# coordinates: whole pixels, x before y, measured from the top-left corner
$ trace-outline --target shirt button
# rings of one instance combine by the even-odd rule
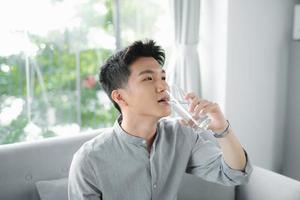
[[[155,188],[158,186],[155,184],[152,186]]]
[[[146,140],[143,140],[142,143],[145,144],[146,144]]]

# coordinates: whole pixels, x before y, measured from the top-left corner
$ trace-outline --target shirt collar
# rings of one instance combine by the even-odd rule
[[[128,133],[123,130],[120,124],[121,124],[122,120],[122,115],[120,115],[116,121],[113,128],[117,135],[122,139],[127,142],[137,145],[147,147],[147,141],[143,138],[136,136],[132,135]]]

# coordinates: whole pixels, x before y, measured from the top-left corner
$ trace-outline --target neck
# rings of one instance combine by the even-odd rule
[[[149,145],[153,139],[156,133],[158,119],[154,119],[153,117],[145,116],[134,116],[123,113],[122,118],[123,116],[122,124],[121,122],[121,127],[128,133],[132,135],[140,137],[145,139]]]

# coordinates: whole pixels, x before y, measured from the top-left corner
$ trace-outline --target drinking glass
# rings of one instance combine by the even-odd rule
[[[188,111],[190,105],[189,101],[185,99],[186,93],[185,91],[175,85],[170,85],[168,90],[167,93],[169,97],[169,103],[171,106],[172,110],[174,110],[179,116],[188,121],[192,121],[193,123],[191,127],[196,131],[203,131],[207,130],[208,126],[211,121],[211,120],[206,114],[204,115],[200,115],[198,119],[198,116],[197,118],[193,117],[192,113]]]

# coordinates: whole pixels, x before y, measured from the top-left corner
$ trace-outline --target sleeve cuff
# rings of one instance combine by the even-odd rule
[[[244,169],[243,170],[239,170],[233,169],[224,161],[224,158],[222,158],[222,160],[223,172],[229,177],[233,180],[235,180],[239,183],[237,184],[242,184],[248,182],[250,176],[253,170],[252,164],[250,162],[246,151],[243,149],[245,154],[246,160],[246,164]]]

